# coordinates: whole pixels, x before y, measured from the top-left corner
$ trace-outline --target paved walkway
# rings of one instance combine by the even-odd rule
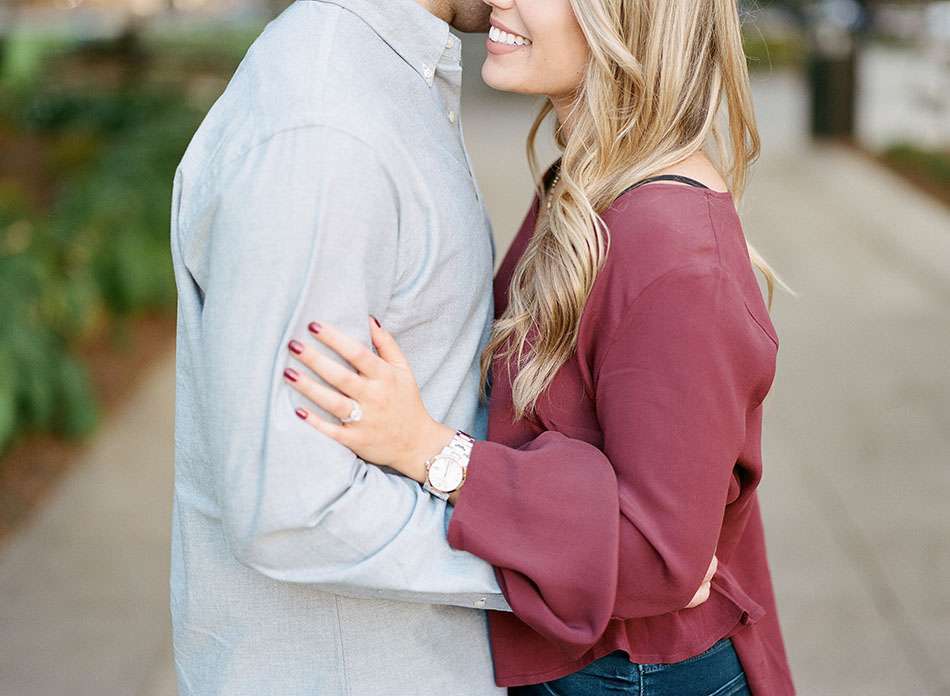
[[[780,336],[779,372],[766,409],[764,507],[780,609],[797,678],[803,694],[950,694],[950,585],[950,506],[946,503],[950,488],[950,370],[945,356],[950,337],[947,306],[950,301],[950,215],[897,180],[841,150],[831,149],[770,161],[751,192],[746,232],[801,294],[799,300],[780,295],[773,312]]]
[[[773,315],[781,340],[778,377],[767,404],[765,439],[766,473],[760,488],[779,608],[799,692],[805,696],[950,696],[950,534],[950,468],[950,373],[945,354],[950,341],[950,212],[845,149],[808,147],[802,136],[802,88],[794,78],[776,76],[757,83],[758,110],[768,155],[757,167],[743,214],[747,236],[802,296],[777,295]],[[173,696],[167,634],[167,536],[171,482],[173,357],[160,361],[128,408],[108,423],[92,448],[43,511],[0,554],[0,696]],[[531,103],[510,97],[490,96],[469,86],[467,133],[503,250],[526,207],[530,182],[523,169],[507,165],[522,162],[522,138]]]
[[[173,358],[171,353],[154,368],[124,411],[107,422],[92,446],[41,511],[0,553],[0,696],[173,696],[173,683],[168,681],[168,534],[171,507],[174,379]]]

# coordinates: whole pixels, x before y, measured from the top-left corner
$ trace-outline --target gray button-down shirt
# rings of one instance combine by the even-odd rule
[[[305,326],[314,319],[332,323],[369,343],[368,314],[377,315],[403,346],[433,417],[484,438],[485,412],[477,397],[478,357],[489,335],[494,250],[487,218],[472,176],[459,122],[460,45],[447,26],[411,0],[297,0],[260,35],[190,143],[174,179],[171,244],[179,297],[171,607],[179,691],[191,695],[496,695],[483,608],[509,610],[489,564],[448,546],[445,533],[451,509],[415,482],[362,461],[294,416],[294,406],[308,404],[283,382],[283,367],[295,364],[285,346],[292,337],[311,342]]]

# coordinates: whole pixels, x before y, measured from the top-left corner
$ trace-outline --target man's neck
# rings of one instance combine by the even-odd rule
[[[418,4],[435,16],[450,24],[451,24],[455,17],[455,11],[452,3],[448,0],[415,0]]]

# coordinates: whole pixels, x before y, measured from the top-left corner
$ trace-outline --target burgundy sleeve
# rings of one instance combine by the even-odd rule
[[[448,545],[475,554],[492,564],[501,589],[516,615],[533,629],[555,641],[587,647],[598,639],[606,628],[616,590],[619,507],[616,476],[606,456],[594,446],[549,430],[518,449],[487,441],[477,441],[473,448],[465,483],[448,526]]]
[[[546,432],[518,450],[483,441],[474,446],[467,479],[449,527],[449,545],[481,557],[494,565],[501,589],[519,618],[543,635],[563,643],[590,647],[602,634],[609,619],[659,615],[684,608],[699,589],[716,549],[732,472],[743,443],[749,386],[755,382],[756,364],[750,364],[749,318],[739,288],[720,268],[707,266],[676,269],[655,280],[630,306],[601,354],[594,356],[597,413],[604,435],[604,451],[555,432]]]

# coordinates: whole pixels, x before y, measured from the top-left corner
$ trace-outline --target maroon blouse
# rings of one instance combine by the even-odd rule
[[[496,684],[502,687],[538,683],[570,674],[614,650],[625,650],[633,662],[670,663],[693,656],[730,635],[755,696],[783,696],[795,693],[778,621],[756,488],[762,476],[761,443],[762,403],[773,382],[778,341],[755,277],[731,194],[673,183],[650,183],[621,195],[604,215],[612,245],[582,315],[577,350],[538,401],[536,420],[513,420],[511,386],[517,367],[495,360],[487,441],[477,442],[448,530],[449,544],[491,562],[501,588],[515,613],[488,612]],[[504,312],[511,275],[533,232],[538,205],[537,196],[495,279],[496,316]],[[699,588],[714,554],[720,560],[707,602],[684,609]]]

